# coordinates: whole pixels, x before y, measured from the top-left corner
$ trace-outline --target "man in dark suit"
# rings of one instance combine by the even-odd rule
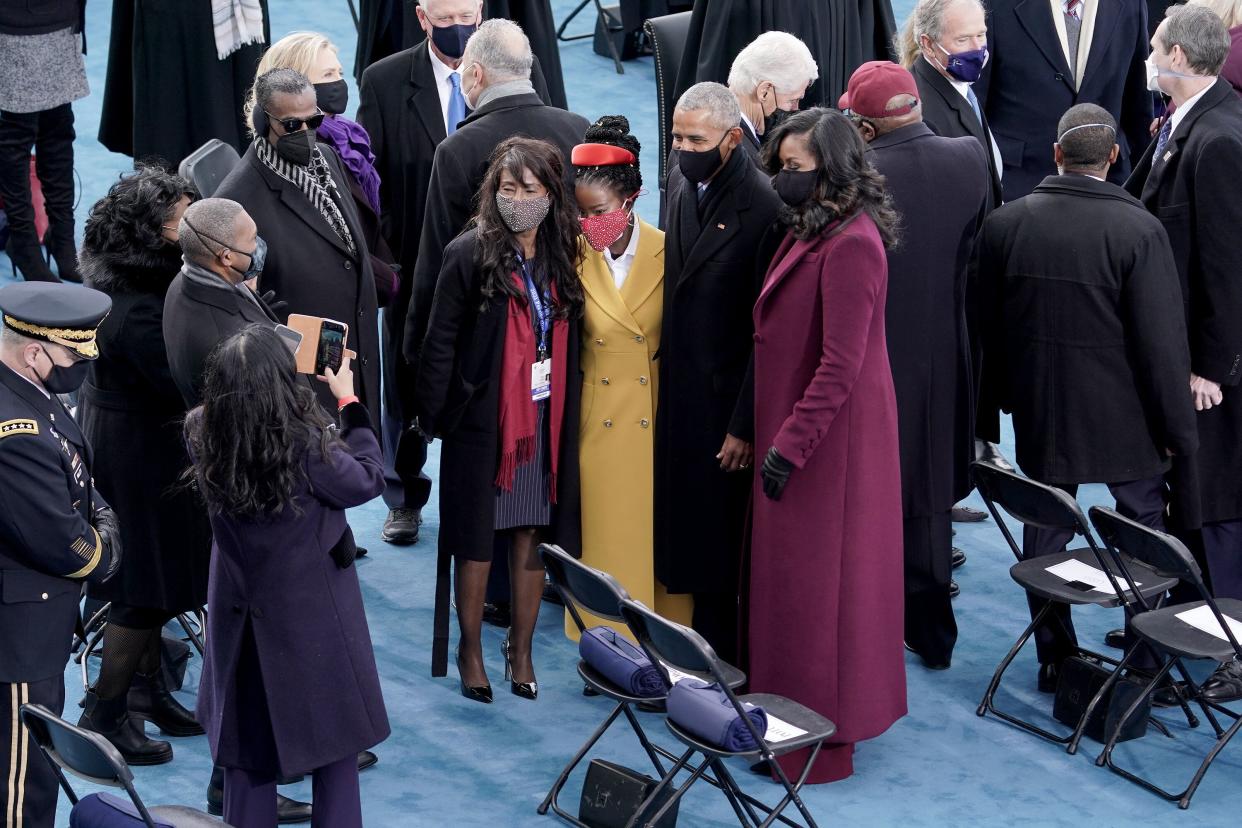
[[[436,149],[428,188],[425,214],[412,283],[412,293],[406,323],[404,354],[408,363],[416,366],[426,328],[446,245],[464,229],[474,211],[474,199],[495,147],[506,139],[518,135],[545,140],[560,148],[564,159],[569,159],[572,147],[581,142],[589,123],[582,116],[543,104],[530,82],[533,59],[530,44],[520,27],[508,20],[487,20],[469,40],[461,63],[461,90],[472,113]],[[572,165],[566,162],[567,186],[572,186]]]
[[[1144,62],[1148,52],[1146,0],[997,0],[989,4],[988,35],[991,57],[974,87],[1002,156],[1004,200],[1011,201],[1030,193],[1053,169],[1048,149],[1055,140],[1055,127],[1060,116],[1074,104],[1088,102],[1102,106],[1119,122],[1120,157],[1110,171],[1110,180],[1121,184],[1150,139],[1149,128],[1153,113],[1153,99],[1147,90]]]
[[[958,630],[951,605],[951,507],[970,491],[969,464],[973,458],[971,371],[964,302],[968,258],[988,204],[988,165],[982,145],[973,137],[939,138],[922,121],[918,89],[911,73],[897,64],[879,61],[862,65],[852,76],[841,106],[849,111],[868,146],[868,159],[885,178],[887,190],[903,220],[902,244],[888,251],[887,342],[897,402],[902,481],[905,564],[905,644],[932,669],[949,668]]]
[[[724,85],[705,82],[691,87],[679,100],[673,116],[674,165],[669,172],[665,224],[667,228],[662,333],[658,358],[661,373],[655,438],[654,545],[656,576],[672,593],[691,593],[694,599],[693,625],[724,659],[734,660],[738,651],[739,579],[753,464],[752,311],[772,250],[763,243],[782,203],[766,177],[739,146],[743,139],[737,101]]]
[[[32,282],[0,289],[3,330],[0,334],[0,504],[0,583],[4,586],[0,608],[0,771],[7,784],[0,784],[0,802],[7,827],[53,828],[58,794],[57,777],[18,718],[21,704],[41,704],[59,716],[63,712],[65,693],[64,673],[77,618],[83,581],[103,582],[116,573],[121,562],[120,534],[114,513],[92,484],[90,445],[56,394],[73,392],[85,379],[89,361],[97,358],[96,329],[112,305],[107,295],[93,289]]]
[[[1231,47],[1228,32],[1215,13],[1202,6],[1173,6],[1152,37],[1151,76],[1162,92],[1170,96],[1176,106],[1125,185],[1163,224],[1168,233],[1181,282],[1191,354],[1189,389],[1197,414],[1200,450],[1196,456],[1178,456],[1170,480],[1173,491],[1172,515],[1193,545],[1193,531],[1201,528],[1202,548],[1216,597],[1242,599],[1242,392],[1242,252],[1235,239],[1242,222],[1242,201],[1238,196],[1238,182],[1242,180],[1242,103],[1228,82],[1218,76]],[[1229,661],[1204,686],[1205,695],[1217,702],[1242,699],[1242,665]]]
[[[728,86],[738,102],[742,116],[743,148],[761,169],[760,151],[764,135],[792,113],[797,111],[808,88],[818,77],[818,68],[807,46],[794,35],[779,31],[769,31],[761,34],[737,54],[729,71]]]
[[[372,262],[346,174],[332,147],[314,140],[320,114],[314,88],[306,77],[292,69],[275,69],[261,75],[255,82],[254,141],[214,195],[239,202],[255,222],[268,247],[259,289],[276,293],[291,312],[335,320],[349,326],[346,346],[357,353],[355,372],[359,396],[369,411],[380,410],[380,365],[378,311]],[[335,410],[335,401],[325,383],[315,384],[326,410]]]
[[[1137,200],[1106,180],[1108,166],[1118,159],[1116,120],[1098,105],[1080,104],[1067,111],[1056,128],[1055,165],[1063,174],[1047,177],[1032,194],[1002,207],[987,217],[977,246],[975,265],[995,287],[997,311],[987,332],[989,358],[1004,360],[1007,382],[1001,404],[1013,415],[1017,462],[1029,477],[1075,494],[1079,483],[1107,483],[1121,513],[1152,528],[1163,529],[1165,481],[1171,458],[1191,456],[1198,446],[1193,410],[1185,386],[1191,363],[1174,260],[1165,229]],[[1036,630],[1040,691],[1054,693],[1061,663],[1077,648],[1068,604],[1059,604]],[[1072,532],[1025,528],[1023,557],[1047,556],[1062,551]],[[1027,596],[1033,618],[1046,602]]]

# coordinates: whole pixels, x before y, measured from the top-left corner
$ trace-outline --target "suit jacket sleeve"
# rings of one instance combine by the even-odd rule
[[[1236,235],[1242,224],[1242,203],[1237,196],[1237,182],[1242,181],[1242,136],[1223,134],[1209,140],[1199,154],[1194,172],[1194,209],[1196,253],[1200,276],[1199,296],[1192,297],[1191,350],[1193,371],[1200,376],[1226,386],[1237,386],[1242,375],[1242,268],[1242,248],[1237,244]]]
[[[315,442],[308,449],[307,468],[308,478],[315,497],[324,504],[339,509],[354,507],[368,502],[380,494],[384,487],[384,465],[381,451],[367,411],[361,403],[356,402],[346,406],[341,413],[343,446],[332,446],[326,459]]]
[[[752,348],[736,405],[728,427],[728,434],[746,442],[754,442],[754,357]],[[757,301],[772,259],[784,236],[784,228],[774,223],[766,229],[760,239],[758,252],[755,259],[753,292],[751,304]]]
[[[123,323],[123,334],[127,341],[138,344],[138,350],[130,353],[129,361],[137,373],[164,398],[171,397],[175,399],[182,395],[172,375],[164,343],[161,313],[155,312],[155,307],[144,301],[135,304]]]
[[[437,420],[443,414],[455,372],[459,332],[466,314],[472,312],[469,301],[469,281],[472,275],[473,259],[472,251],[464,244],[458,244],[446,251],[444,267],[434,288],[434,300],[430,311],[426,337],[422,345],[418,363],[416,397],[421,427],[426,434],[439,434]]]
[[[1137,39],[1126,74],[1119,127],[1128,144],[1130,165],[1132,169],[1152,139],[1149,130],[1154,111],[1153,94],[1147,89],[1145,61],[1150,51],[1147,22],[1147,5],[1145,0],[1139,0],[1135,4],[1140,10],[1142,22],[1137,31]]]
[[[820,299],[822,307],[821,356],[819,364],[803,395],[778,431],[774,441],[776,449],[797,468],[803,468],[851,393],[862,367],[875,314],[884,312],[876,306],[881,300],[886,261],[884,252],[868,240],[848,234],[841,237],[820,264]]]
[[[1003,296],[1005,272],[998,251],[1000,228],[993,214],[983,222],[967,271],[967,328],[973,327],[981,344],[982,366],[973,366],[974,377],[978,379],[980,387],[975,389],[975,397],[979,398],[985,385],[989,395],[988,399],[1002,411],[1011,412],[1006,378],[1008,374],[1006,366],[1007,354],[1003,318]]]

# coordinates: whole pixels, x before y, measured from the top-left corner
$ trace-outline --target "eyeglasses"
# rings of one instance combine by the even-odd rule
[[[317,130],[325,118],[325,115],[317,106],[315,114],[307,118],[296,118],[296,117],[281,119],[276,118],[269,113],[265,112],[270,119],[280,124],[285,133],[294,133],[300,131],[304,125],[311,130]]]

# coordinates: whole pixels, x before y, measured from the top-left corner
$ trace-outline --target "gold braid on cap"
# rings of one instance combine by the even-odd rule
[[[5,325],[17,331],[63,346],[92,359],[98,356],[98,348],[96,342],[97,332],[95,328],[85,329],[54,328],[28,323],[5,314],[3,320]]]

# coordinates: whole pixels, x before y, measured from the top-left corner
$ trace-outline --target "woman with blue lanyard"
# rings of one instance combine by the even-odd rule
[[[469,228],[446,248],[418,369],[419,426],[427,437],[441,437],[439,562],[437,576],[433,676],[447,673],[449,563],[455,562],[455,596],[460,636],[456,656],[462,694],[473,701],[492,702],[481,642],[482,611],[496,532],[508,534],[511,546],[512,624],[500,650],[512,694],[534,700],[538,691],[531,651],[544,580],[536,546],[545,540],[578,553],[578,405],[582,381],[578,362],[583,293],[577,272],[579,254],[577,208],[564,189],[564,161],[556,148],[543,141],[515,137],[498,145],[478,194],[478,208]]]

